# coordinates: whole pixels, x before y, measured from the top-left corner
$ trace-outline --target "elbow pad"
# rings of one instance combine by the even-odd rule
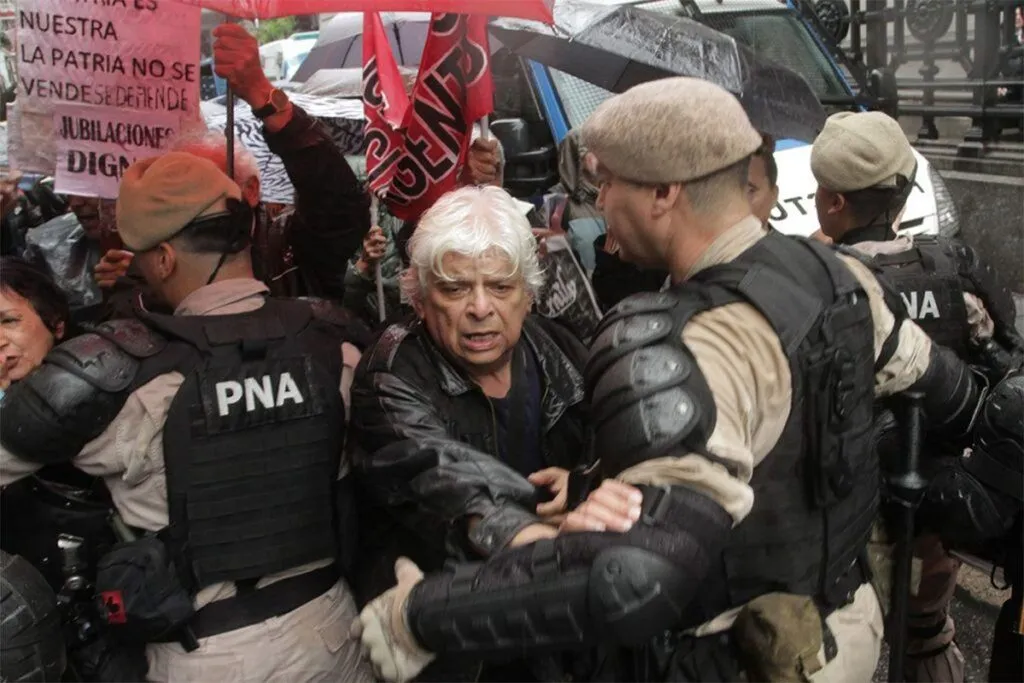
[[[599,641],[631,646],[641,644],[662,631],[681,625],[688,607],[725,542],[733,519],[715,502],[683,486],[656,489],[645,487],[643,520],[627,533],[572,533],[496,555],[489,562],[458,566],[453,572],[428,577],[413,589],[407,605],[407,620],[416,639],[431,652],[468,655],[477,658],[501,658],[584,647]]]
[[[929,364],[923,376],[907,390],[922,392],[929,430],[951,438],[962,437],[971,431],[984,401],[987,391],[987,383],[984,377],[975,373],[949,349],[938,345],[933,345]]]

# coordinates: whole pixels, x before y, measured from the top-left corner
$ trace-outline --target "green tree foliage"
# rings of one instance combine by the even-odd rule
[[[267,43],[286,38],[296,31],[296,21],[294,17],[289,16],[263,21],[260,22],[257,31],[258,42],[262,45]]]

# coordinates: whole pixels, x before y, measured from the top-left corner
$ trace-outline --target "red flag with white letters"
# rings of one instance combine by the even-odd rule
[[[402,220],[415,219],[434,203],[438,197],[455,187],[471,141],[471,130],[474,122],[493,111],[493,84],[490,71],[486,16],[450,14],[434,14],[413,93],[403,124],[401,148],[396,151],[393,137],[387,137],[388,147],[384,146],[384,136],[373,134],[368,124],[368,136],[372,134],[373,155],[367,155],[368,173],[378,188],[388,185],[383,197],[391,213]],[[381,73],[381,61],[377,59],[377,71]]]
[[[364,108],[367,119],[365,129],[367,174],[370,191],[379,195],[387,190],[404,146],[403,136],[400,130],[409,106],[409,99],[380,17],[377,12],[365,12],[364,17],[363,44],[363,90]]]

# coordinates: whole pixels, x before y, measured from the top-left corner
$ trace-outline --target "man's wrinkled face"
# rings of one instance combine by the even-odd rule
[[[100,201],[98,198],[86,197],[75,195],[68,195],[68,205],[70,209],[76,216],[86,234],[90,239],[97,240],[101,237]]]
[[[619,247],[618,255],[621,260],[643,267],[662,268],[665,262],[665,243],[660,222],[654,220],[652,213],[656,189],[618,178],[599,165],[598,170],[599,192],[596,205],[605,217],[608,235],[616,241]]]
[[[472,373],[494,372],[510,360],[512,351],[519,340],[524,322],[532,302],[521,273],[517,273],[503,254],[489,254],[476,258],[449,252],[443,257],[441,270],[445,278],[430,274],[422,301],[416,305],[417,312],[434,341],[451,357]]]

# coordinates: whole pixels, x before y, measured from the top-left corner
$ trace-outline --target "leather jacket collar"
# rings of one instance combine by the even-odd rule
[[[524,340],[529,344],[539,364],[543,382],[542,406],[545,431],[556,423],[568,408],[582,402],[584,398],[583,377],[553,340],[530,316],[524,321],[520,343]],[[423,341],[423,345],[432,362],[439,372],[439,387],[450,396],[457,396],[479,390],[478,386],[448,360],[432,340],[422,323],[415,322],[412,329]]]

